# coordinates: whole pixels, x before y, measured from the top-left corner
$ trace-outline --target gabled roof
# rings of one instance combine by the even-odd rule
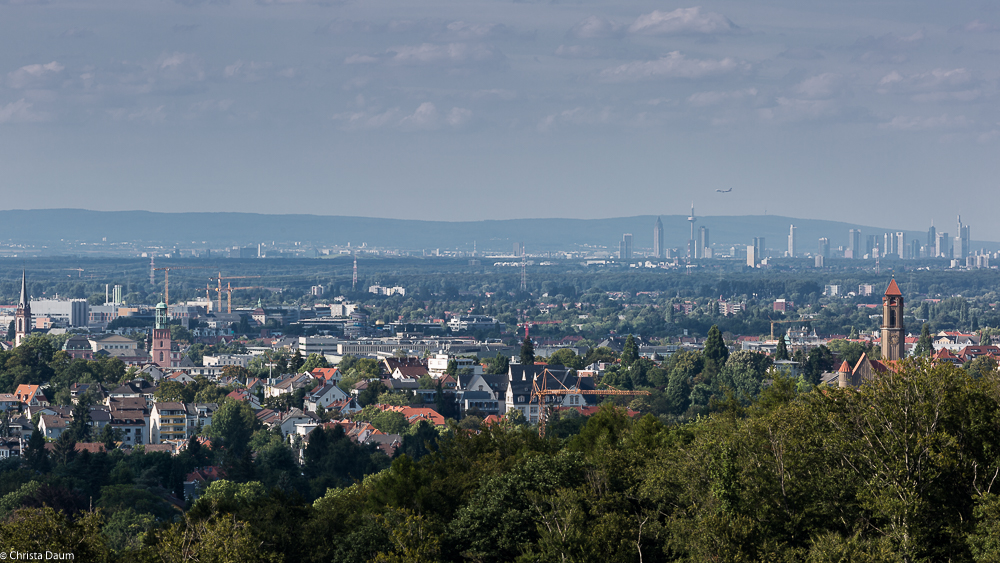
[[[310,372],[314,377],[328,381],[332,379],[338,373],[338,368],[315,368]]]
[[[885,293],[885,296],[902,296],[902,294],[898,287],[893,277]]]

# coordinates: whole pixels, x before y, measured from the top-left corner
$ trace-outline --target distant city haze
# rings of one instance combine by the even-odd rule
[[[993,219],[1000,167],[1000,109],[997,105],[1000,10],[991,2],[887,2],[717,1],[688,4],[599,1],[580,3],[443,0],[435,3],[286,0],[188,0],[120,3],[109,0],[19,0],[0,3],[0,166],[4,209],[74,208],[171,212],[233,212],[328,215],[453,222],[499,219],[598,218],[687,215],[692,202],[699,217],[776,215],[796,219],[795,246],[811,253],[819,244],[802,220],[813,219],[923,233],[932,224],[953,235],[959,213],[977,240],[1000,240],[1000,224]],[[634,251],[652,247],[652,222],[622,229],[604,243],[616,251],[624,233],[634,233]],[[784,249],[790,224],[764,237]],[[847,233],[828,232],[832,248],[847,244]],[[697,221],[711,230],[711,243],[721,242],[722,226]],[[674,247],[672,227],[664,223],[665,245]]]

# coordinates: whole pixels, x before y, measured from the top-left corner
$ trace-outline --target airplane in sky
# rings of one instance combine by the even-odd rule
[[[731,192],[733,188],[729,188],[728,190],[716,189],[716,192],[721,193],[727,193]]]

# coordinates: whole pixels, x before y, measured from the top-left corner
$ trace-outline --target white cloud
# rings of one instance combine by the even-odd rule
[[[833,117],[839,113],[840,107],[832,100],[809,100],[785,97],[780,97],[775,100],[775,106],[758,110],[759,117],[765,121],[780,122],[788,122],[805,121]]]
[[[875,91],[881,94],[896,94],[909,95],[913,101],[924,103],[949,102],[970,102],[978,100],[984,96],[984,92],[980,86],[983,82],[970,71],[964,68],[956,69],[937,69],[927,72],[904,75],[895,71],[889,73],[880,80]]]
[[[561,45],[555,50],[555,55],[564,58],[597,58],[600,54],[597,48],[591,46],[571,45]]]
[[[463,21],[455,21],[448,23],[445,27],[445,31],[439,34],[443,39],[445,37],[462,41],[482,39],[488,37],[506,35],[510,33],[510,29],[503,24],[489,23],[470,23]]]
[[[560,112],[548,115],[539,122],[536,129],[541,132],[548,132],[560,125],[606,125],[614,122],[614,114],[610,107],[594,108],[588,108],[580,106]]]
[[[926,117],[914,116],[897,116],[887,123],[878,124],[880,129],[904,131],[913,131],[939,129],[949,129],[966,128],[972,126],[973,122],[964,116],[957,116],[953,117],[946,114],[939,116]]]
[[[438,127],[440,117],[435,105],[430,102],[424,102],[411,114],[401,119],[399,123],[400,127],[407,130],[430,129]]]
[[[572,36],[581,39],[597,39],[614,37],[620,35],[622,31],[622,26],[612,21],[602,17],[592,15],[573,26],[568,33]]]
[[[156,124],[164,122],[167,116],[164,105],[153,107],[146,107],[139,109],[134,109],[118,108],[106,111],[115,121],[124,121],[143,122]]]
[[[483,63],[495,63],[504,59],[503,54],[494,48],[485,45],[464,43],[459,43],[438,44],[424,43],[420,45],[396,47],[388,51],[394,54],[391,59],[394,63],[406,65],[425,65],[446,64],[457,65]]]
[[[44,121],[47,119],[46,115],[32,110],[33,105],[22,98],[16,102],[12,102],[0,107],[0,124],[5,123],[31,122]]]
[[[625,81],[655,78],[700,78],[709,76],[726,74],[743,70],[749,70],[749,65],[728,57],[720,60],[704,59],[689,59],[678,51],[674,51],[654,61],[641,61],[628,63],[612,68],[606,69],[601,72],[601,77],[608,81]]]
[[[700,92],[693,94],[687,98],[687,102],[692,106],[701,107],[711,106],[733,101],[738,101],[757,96],[758,92],[757,88],[748,88],[748,89],[732,91],[712,91]]]
[[[699,6],[691,8],[681,8],[668,12],[655,11],[638,17],[628,29],[630,33],[653,35],[676,34],[717,34],[730,33],[740,29],[723,15],[715,12],[702,12]]]
[[[442,129],[446,127],[456,129],[463,127],[471,121],[473,113],[469,109],[454,107],[442,116],[433,102],[423,102],[410,114],[403,114],[398,106],[389,110],[373,112],[368,110],[338,114],[333,116],[334,120],[344,122],[344,129],[377,129],[390,128],[405,131],[426,131]]]
[[[446,118],[446,121],[449,126],[456,128],[466,125],[472,118],[472,111],[468,109],[454,107],[449,112]]]
[[[272,65],[268,62],[261,63],[252,61],[248,62],[238,61],[224,68],[223,74],[226,78],[233,79],[239,79],[247,81],[258,81],[264,78],[264,71],[270,69]]]
[[[995,25],[984,22],[978,19],[976,19],[962,26],[951,29],[954,31],[963,31],[971,33],[991,33],[996,32],[1000,29]]]
[[[844,87],[844,77],[836,73],[824,73],[806,79],[795,86],[794,92],[799,98],[816,99],[821,99],[834,97],[841,93]]]
[[[20,89],[30,87],[38,87],[46,78],[57,74],[64,70],[64,66],[56,61],[44,64],[34,64],[23,66],[15,71],[8,73],[8,82],[11,88]]]

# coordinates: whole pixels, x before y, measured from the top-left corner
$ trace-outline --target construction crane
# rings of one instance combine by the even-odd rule
[[[64,270],[77,271],[78,273],[78,277],[82,277],[82,274],[85,270],[82,268],[64,268]]]
[[[201,266],[189,266],[187,267],[173,266],[168,267],[152,268],[153,271],[159,271],[161,270],[165,272],[165,283],[164,302],[168,307],[169,311],[169,271],[177,269],[204,269],[207,267]]]
[[[597,389],[593,390],[580,389],[582,377],[578,376],[574,388],[568,387],[547,369],[533,379],[531,399],[537,399],[539,407],[539,435],[544,438],[547,415],[546,397],[562,395],[588,395],[611,396],[650,396],[650,391],[635,391],[621,390],[613,388],[602,390]],[[560,385],[555,388],[548,388],[548,382],[551,379]]]
[[[235,287],[231,287],[227,282],[227,287],[225,290],[227,293],[227,313],[231,313],[231,300],[232,292],[237,290],[254,289],[259,289],[261,286],[253,286]]]
[[[209,280],[216,279],[218,282],[217,294],[218,298],[218,305],[217,310],[221,311],[222,306],[222,302],[221,297],[224,290],[222,286],[222,280],[242,279],[259,278],[262,276],[222,276],[220,271],[216,278],[209,278]]]
[[[775,324],[792,323],[806,323],[811,322],[812,319],[799,319],[795,320],[771,320],[770,323],[771,332],[770,335],[772,341],[775,337],[774,332]]]

